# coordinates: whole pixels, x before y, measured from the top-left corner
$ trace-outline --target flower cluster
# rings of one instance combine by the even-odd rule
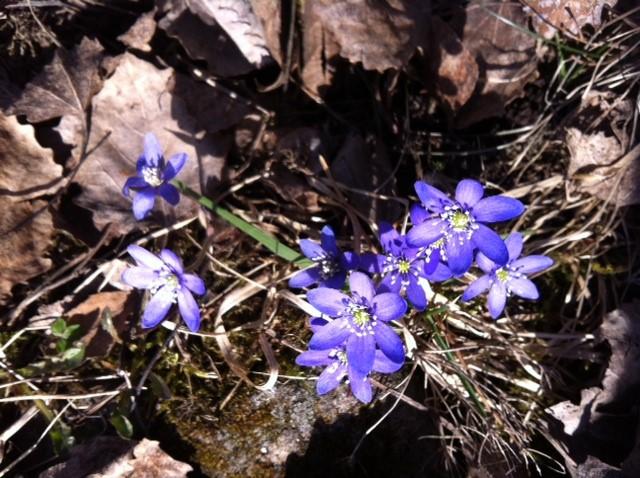
[[[328,393],[346,379],[355,397],[366,404],[372,399],[372,391],[369,378],[372,372],[391,373],[400,369],[404,363],[405,353],[401,338],[389,323],[402,319],[408,309],[407,300],[416,311],[426,310],[432,283],[460,277],[469,271],[475,261],[484,274],[469,285],[461,298],[465,302],[488,290],[488,310],[494,319],[500,317],[510,294],[535,301],[540,296],[537,289],[527,276],[549,268],[554,262],[546,256],[520,257],[524,240],[521,234],[513,233],[504,240],[489,225],[517,218],[524,212],[524,205],[518,200],[501,195],[484,197],[484,187],[476,180],[464,179],[458,184],[453,198],[425,182],[419,181],[414,186],[421,203],[412,206],[410,213],[412,228],[403,235],[386,222],[379,225],[380,253],[366,253],[360,256],[352,252],[341,252],[337,247],[335,235],[329,226],[323,227],[320,244],[307,239],[299,241],[303,254],[314,262],[313,266],[294,275],[289,282],[290,287],[301,288],[318,284],[317,288],[308,291],[307,300],[324,316],[311,319],[313,335],[309,343],[309,349],[297,357],[297,364],[305,366],[324,366],[316,387],[319,394]],[[342,291],[348,284],[348,292]]]

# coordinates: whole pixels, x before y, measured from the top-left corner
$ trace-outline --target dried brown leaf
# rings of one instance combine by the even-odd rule
[[[282,17],[280,0],[267,1],[261,0],[250,0],[252,10],[260,21],[264,31],[264,39],[273,58],[280,64],[282,64],[283,56],[280,37],[281,35],[281,23]]]
[[[64,314],[68,319],[68,324],[79,324],[82,335],[81,341],[86,346],[85,353],[86,357],[106,356],[114,344],[122,339],[122,335],[127,328],[128,322],[135,314],[137,302],[134,294],[129,291],[115,291],[111,292],[102,292],[94,294]]]
[[[187,4],[189,9],[196,14],[207,24],[218,24],[230,37],[247,60],[253,65],[260,67],[268,63],[272,60],[265,38],[265,34],[262,24],[252,10],[251,0],[188,0]]]
[[[127,178],[136,174],[135,162],[142,152],[143,137],[146,132],[155,132],[167,156],[185,151],[188,155],[188,160],[178,178],[197,191],[205,190],[212,187],[220,180],[225,160],[227,141],[219,137],[204,136],[201,140],[194,137],[200,129],[196,121],[189,113],[184,101],[170,90],[174,84],[174,76],[181,76],[170,69],[161,70],[152,65],[126,52],[121,58],[114,74],[104,83],[104,87],[92,101],[92,126],[88,149],[91,153],[80,167],[74,180],[82,187],[82,192],[76,199],[77,204],[92,211],[94,224],[100,229],[108,223],[112,223],[111,232],[118,234],[127,233],[138,226],[131,212],[131,201],[123,196],[121,190]],[[194,202],[183,198],[177,208],[170,208],[168,214],[175,214],[179,219],[196,214],[198,209]],[[65,138],[69,143],[74,138]],[[161,214],[157,206],[156,214]],[[185,78],[179,81],[191,81]]]
[[[28,202],[16,203],[0,196],[0,265],[0,304],[5,302],[13,285],[26,281],[47,271],[51,266],[51,261],[43,257],[50,244],[53,233],[53,227],[51,215],[46,209],[36,214],[46,203],[36,202],[32,205]]]
[[[71,51],[61,49],[57,50],[51,63],[45,66],[44,70],[29,83],[15,103],[8,109],[10,114],[17,114],[26,115],[27,120],[32,123],[40,122],[53,118],[71,115],[82,116],[89,105],[92,97],[101,87],[101,79],[99,73],[99,67],[104,55],[103,49],[98,41],[84,38],[81,43]]]
[[[509,102],[523,95],[525,85],[537,77],[537,62],[534,38],[515,27],[507,22],[526,28],[527,19],[519,4],[504,0],[497,4],[486,4],[481,0],[472,0],[468,5],[463,16],[465,23],[461,38],[466,49],[474,56],[479,69],[479,77],[474,94],[459,112],[456,121],[457,126],[464,127],[487,118],[501,115]]]
[[[602,13],[605,6],[614,7],[618,0],[526,0],[527,10],[533,18],[533,25],[542,36],[548,39],[552,38],[558,29],[564,34],[569,34],[578,37],[582,28],[586,25],[597,27],[601,24]]]
[[[446,104],[451,111],[456,112],[469,100],[473,93],[479,76],[478,67],[474,57],[450,27],[437,17],[432,19],[432,37],[429,45],[428,60],[431,65],[430,72],[435,84],[435,91],[438,98]],[[426,80],[431,81],[431,77]]]
[[[166,14],[158,23],[158,27],[180,42],[191,58],[206,61],[208,71],[219,77],[230,77],[242,75],[254,70],[255,66],[250,64],[226,33],[218,24],[208,25],[186,7],[184,0],[174,0],[165,7]]]
[[[60,180],[62,176],[62,167],[54,162],[53,153],[50,149],[42,148],[35,139],[34,128],[29,125],[23,125],[18,122],[15,116],[5,116],[0,112],[0,156],[2,160],[2,169],[0,169],[0,197],[16,200],[31,199],[46,194],[52,193],[60,187]]]
[[[152,50],[149,44],[155,33],[156,29],[156,23],[155,18],[156,9],[154,9],[141,15],[128,31],[118,37],[119,40],[129,47],[135,49],[147,52]]]

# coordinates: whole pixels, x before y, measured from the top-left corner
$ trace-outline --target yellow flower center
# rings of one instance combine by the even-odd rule
[[[457,230],[465,230],[468,225],[470,221],[469,214],[465,212],[459,210],[454,213],[450,219],[450,223],[453,228]]]
[[[401,273],[405,274],[409,272],[410,270],[410,262],[406,260],[400,260],[398,263],[398,271]]]
[[[501,268],[496,271],[496,276],[498,280],[504,283],[508,281],[509,277],[509,271],[504,268]]]
[[[356,325],[360,327],[364,327],[365,326],[371,321],[371,317],[370,315],[366,310],[362,309],[359,309],[353,312],[353,320]]]

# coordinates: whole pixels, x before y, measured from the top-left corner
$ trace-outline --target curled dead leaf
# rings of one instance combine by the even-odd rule
[[[18,122],[15,116],[5,116],[0,112],[0,156],[2,160],[2,167],[0,171],[0,197],[16,200],[32,199],[39,196],[55,192],[61,186],[62,167],[54,162],[52,150],[40,146],[35,138],[34,129],[31,125],[23,125]]]
[[[4,303],[11,291],[13,285],[24,282],[45,272],[51,267],[51,261],[43,256],[51,242],[53,234],[53,227],[51,215],[48,210],[43,209],[46,204],[42,202],[24,202],[16,203],[0,196],[0,251],[0,303]]]
[[[141,15],[128,31],[118,37],[118,39],[130,48],[131,48],[147,52],[151,51],[149,44],[155,33],[156,29],[156,22],[154,17],[156,12],[156,8],[152,9],[152,10]]]
[[[558,29],[564,34],[579,36],[582,28],[587,25],[597,27],[601,24],[602,14],[605,7],[614,7],[618,0],[526,0],[524,3],[533,19],[533,25],[542,36],[550,40]]]

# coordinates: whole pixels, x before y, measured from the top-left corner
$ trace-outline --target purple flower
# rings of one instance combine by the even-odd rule
[[[388,223],[381,223],[379,239],[384,251],[383,255],[367,254],[361,257],[361,267],[369,273],[377,273],[382,275],[382,280],[378,287],[378,291],[405,294],[409,301],[417,310],[424,310],[427,305],[427,298],[423,286],[426,282],[425,262],[420,254],[420,248],[411,248],[406,245],[405,237],[401,235]],[[436,264],[428,271],[432,272]]]
[[[152,297],[148,303],[142,317],[142,328],[152,328],[159,324],[166,316],[172,305],[177,301],[180,314],[190,330],[194,332],[198,330],[201,320],[199,307],[191,293],[201,295],[205,294],[205,285],[202,279],[193,274],[185,273],[183,267],[181,259],[168,249],[163,249],[158,256],[137,245],[131,245],[126,249],[133,258],[138,266],[130,267],[123,272],[122,277],[123,282],[133,287],[150,291]]]
[[[399,294],[389,292],[377,294],[373,283],[366,274],[359,272],[352,272],[349,278],[351,297],[335,289],[321,287],[308,292],[307,298],[312,305],[321,312],[335,319],[315,332],[309,343],[310,349],[323,350],[334,348],[346,342],[346,353],[349,364],[364,375],[372,370],[375,357],[376,344],[391,361],[398,363],[404,361],[404,351],[402,340],[386,322],[401,318],[405,313],[408,306]]]
[[[436,248],[442,260],[446,260],[454,275],[461,275],[469,269],[473,260],[473,253],[477,249],[497,264],[504,265],[508,260],[508,251],[500,236],[484,224],[508,220],[521,215],[525,208],[519,200],[503,196],[494,196],[483,198],[484,192],[483,186],[475,180],[467,179],[460,181],[456,189],[455,199],[451,199],[439,190],[421,181],[416,182],[415,188],[425,211],[430,214],[427,219],[416,210],[412,212],[419,223],[412,228],[407,235],[407,243],[413,247],[425,247],[442,240],[441,244]]]
[[[137,220],[144,219],[153,208],[156,196],[160,196],[173,206],[177,205],[180,199],[179,191],[168,182],[178,174],[185,164],[187,157],[186,153],[179,153],[172,156],[166,164],[161,147],[154,133],[146,133],[144,140],[144,151],[137,161],[137,175],[127,179],[122,192],[126,197],[130,197],[130,188],[137,191],[133,201],[133,213]]]
[[[316,283],[321,286],[336,289],[341,289],[345,282],[347,272],[356,268],[359,260],[357,254],[350,252],[341,253],[337,246],[334,231],[328,226],[324,226],[321,232],[321,244],[307,239],[300,240],[300,246],[304,255],[317,264],[313,267],[297,272],[289,281],[289,286],[293,288],[304,288]]]
[[[368,375],[351,366],[348,360],[344,345],[324,350],[309,350],[302,353],[296,358],[296,364],[303,366],[322,366],[326,367],[317,379],[316,390],[319,395],[325,394],[335,389],[346,377],[353,393],[357,399],[364,403],[369,403],[372,398],[372,390]],[[403,362],[393,362],[379,350],[375,350],[372,370],[381,373],[394,373],[402,367]]]
[[[471,283],[462,296],[463,301],[469,301],[489,289],[487,304],[492,318],[497,319],[503,311],[505,306],[507,297],[513,294],[526,299],[535,300],[539,299],[539,291],[533,282],[527,278],[527,275],[536,273],[546,269],[553,265],[553,259],[543,255],[533,255],[519,258],[523,245],[523,239],[521,233],[511,233],[505,241],[508,252],[508,262],[504,265],[497,264],[480,252],[477,254],[476,261],[485,274]]]

